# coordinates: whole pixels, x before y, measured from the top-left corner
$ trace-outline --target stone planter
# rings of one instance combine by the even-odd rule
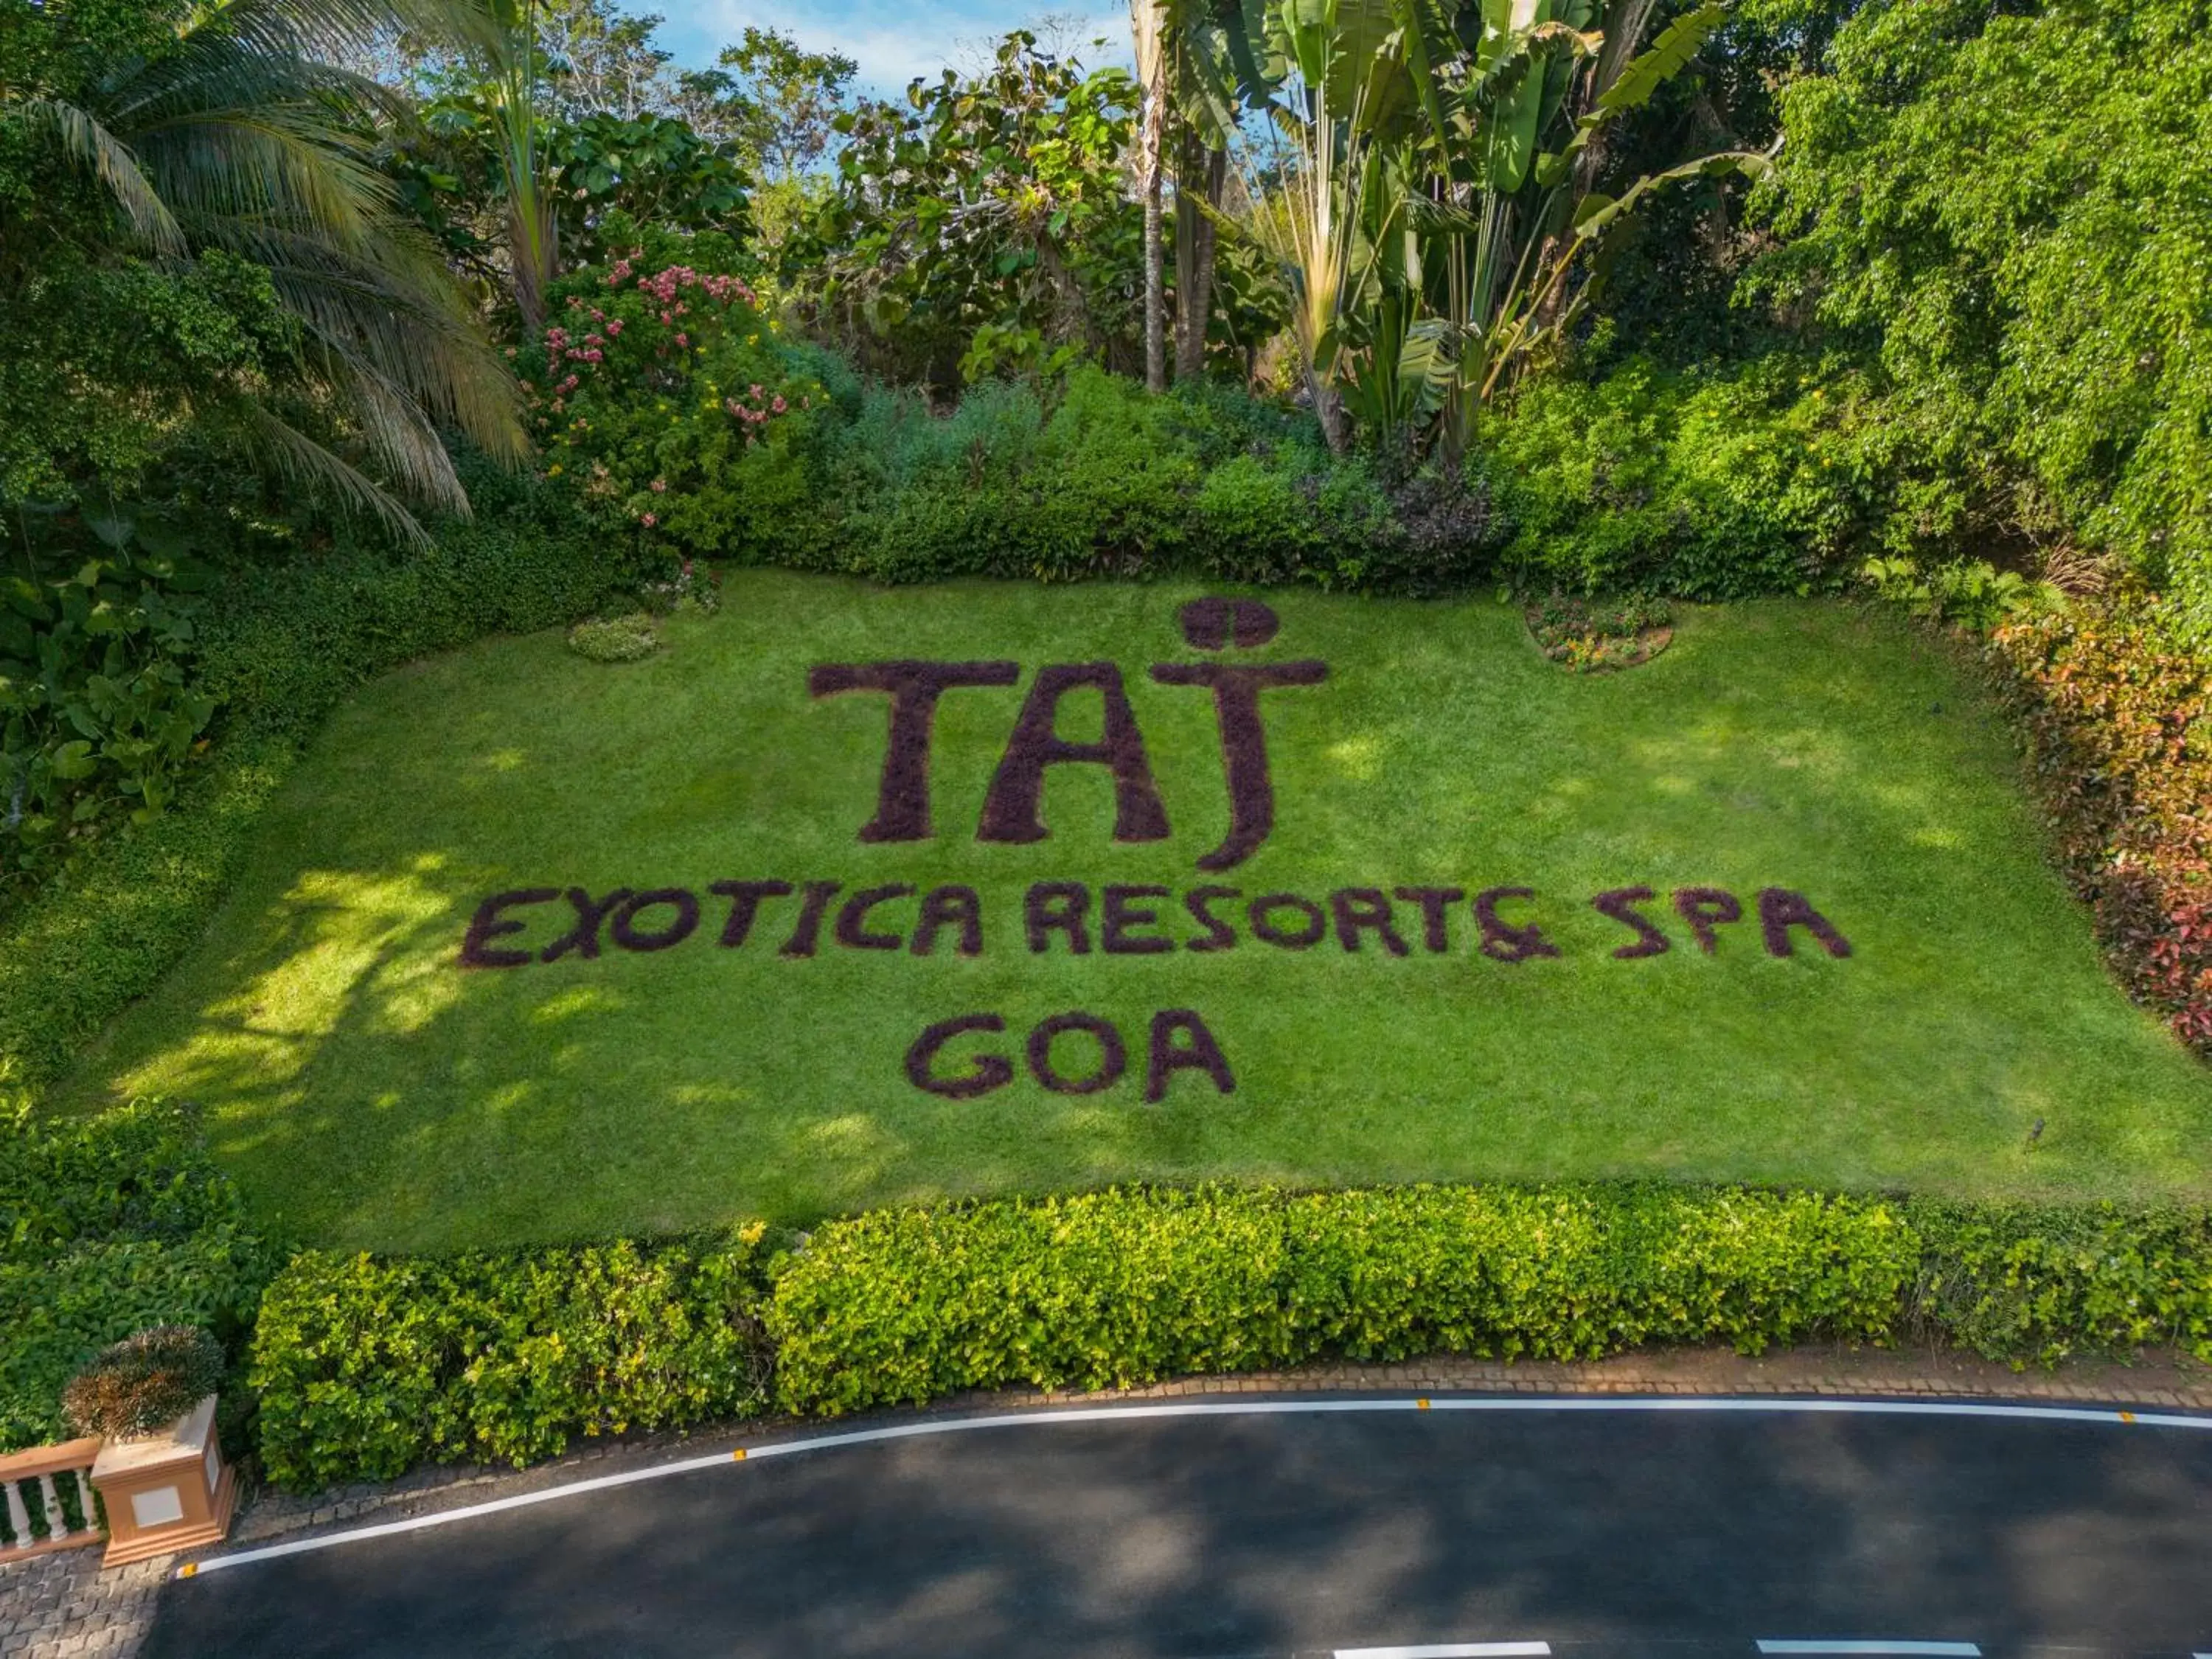
[[[219,1541],[228,1531],[236,1496],[234,1474],[222,1459],[213,1426],[216,1397],[212,1394],[166,1430],[150,1436],[107,1440],[92,1465],[91,1479],[106,1507],[109,1540],[102,1565],[114,1566]]]

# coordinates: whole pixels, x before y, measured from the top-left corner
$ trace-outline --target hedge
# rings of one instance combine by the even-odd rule
[[[1295,1194],[1265,1188],[1138,1188],[881,1212],[834,1222],[774,1252],[758,1228],[714,1237],[417,1260],[307,1254],[295,1260],[266,1293],[252,1353],[264,1462],[272,1479],[298,1487],[394,1474],[429,1458],[542,1458],[583,1435],[739,1419],[769,1407],[823,1416],[1012,1384],[1085,1389],[1287,1366],[1327,1356],[1384,1361],[1440,1352],[1544,1359],[1592,1358],[1644,1344],[1727,1343],[1745,1353],[1806,1340],[1948,1342],[2018,1364],[2172,1344],[2212,1362],[2212,1212],[2100,1208],[2051,1210],[1748,1189],[1597,1184],[1414,1188]]]
[[[308,1252],[295,1257],[264,1297],[249,1378],[260,1400],[260,1457],[271,1480],[304,1489],[349,1480],[392,1478],[421,1462],[499,1459],[521,1465],[564,1450],[572,1436],[666,1429],[752,1415],[766,1404],[768,1366],[757,1318],[767,1292],[760,1228],[713,1237],[410,1260]]]
[[[787,1410],[830,1413],[1019,1382],[1045,1388],[1126,1386],[1180,1372],[1252,1370],[1293,1364],[1328,1353],[1382,1360],[1438,1351],[1556,1359],[1593,1358],[1647,1342],[1728,1341],[1746,1352],[1813,1335],[1875,1341],[1892,1330],[1917,1265],[1917,1238],[1893,1203],[1811,1194],[1627,1186],[1513,1188],[1431,1187],[1291,1194],[1269,1190],[1113,1190],[1081,1196],[867,1215],[825,1226],[781,1272],[767,1322],[778,1354],[778,1400]]]

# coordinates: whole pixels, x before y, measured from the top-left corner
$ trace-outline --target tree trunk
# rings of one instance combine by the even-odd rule
[[[1218,246],[1218,226],[1189,189],[1202,177],[1203,206],[1218,210],[1225,185],[1228,158],[1225,150],[1206,149],[1194,138],[1186,140],[1180,158],[1187,164],[1178,175],[1176,226],[1176,379],[1189,380],[1203,376]]]
[[[1340,393],[1310,367],[1306,374],[1310,395],[1326,442],[1332,453],[1342,455],[1351,447],[1352,423]]]
[[[1163,218],[1161,170],[1155,141],[1146,159],[1146,176],[1144,179],[1143,260],[1145,268],[1145,347],[1146,386],[1153,393],[1164,391],[1166,384],[1165,342],[1165,305],[1163,281]]]

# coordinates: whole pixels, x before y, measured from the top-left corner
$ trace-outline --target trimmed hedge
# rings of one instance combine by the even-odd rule
[[[1725,1340],[1747,1352],[1811,1335],[1875,1341],[1892,1329],[1918,1263],[1917,1239],[1892,1203],[1808,1194],[1647,1187],[1426,1188],[1291,1194],[1267,1190],[1127,1191],[869,1215],[824,1226],[781,1273],[767,1319],[778,1353],[778,1401],[789,1410],[830,1413],[1018,1382],[1048,1388],[1127,1386],[1178,1373],[1291,1365],[1328,1353],[1382,1360],[1441,1351],[1553,1359],[1592,1358],[1645,1343]]]
[[[833,1222],[771,1255],[757,1227],[717,1237],[422,1261],[306,1254],[269,1288],[252,1353],[264,1462],[274,1480],[298,1487],[398,1474],[427,1458],[550,1456],[574,1435],[685,1425],[781,1409],[827,1416],[1012,1384],[1085,1389],[1144,1383],[1172,1375],[1276,1369],[1330,1355],[1384,1361],[1437,1352],[1548,1359],[1593,1358],[1644,1344],[1728,1343],[1744,1353],[1800,1340],[1948,1343],[2017,1364],[2171,1344],[2212,1363],[2212,1211],[2059,1210],[1641,1183],[1511,1187],[1435,1186],[1296,1194],[1263,1188],[1136,1188],[889,1211]]]
[[[671,1428],[753,1415],[767,1402],[768,1360],[757,1320],[767,1287],[760,1228],[713,1237],[413,1260],[308,1252],[295,1257],[264,1297],[249,1381],[260,1395],[260,1453],[269,1477],[284,1486],[307,1489],[345,1480],[389,1479],[424,1461],[501,1459],[520,1465],[563,1451],[573,1436]]]

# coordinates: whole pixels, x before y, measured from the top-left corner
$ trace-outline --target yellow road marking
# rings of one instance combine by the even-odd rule
[[[2132,1424],[2136,1420],[2134,1413],[2124,1410],[2118,1413],[2118,1416],[2121,1421],[2124,1423]]]
[[[746,1456],[746,1450],[743,1447],[734,1449],[732,1455],[732,1462],[740,1462],[744,1460]]]
[[[1431,1401],[1425,1397],[1417,1399],[1417,1408],[1424,1411],[1431,1409]]]

